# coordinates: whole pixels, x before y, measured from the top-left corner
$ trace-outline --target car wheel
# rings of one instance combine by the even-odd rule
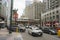
[[[51,34],[53,33],[49,32],[50,35],[53,35]]]
[[[34,33],[32,33],[32,36],[34,36]]]
[[[28,34],[31,34],[29,32],[28,30]]]
[[[42,33],[39,35],[42,36],[44,34]]]
[[[22,29],[20,29],[20,32],[22,32]]]

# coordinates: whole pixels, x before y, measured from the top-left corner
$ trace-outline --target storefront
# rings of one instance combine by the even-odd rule
[[[51,23],[50,25],[50,22],[46,22],[45,26],[46,25],[48,27],[50,27]]]
[[[50,27],[58,27],[59,23],[58,21],[52,21],[54,22],[48,21],[50,22],[45,22],[44,25]]]

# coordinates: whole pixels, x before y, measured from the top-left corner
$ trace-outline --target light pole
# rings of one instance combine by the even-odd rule
[[[42,11],[40,14],[40,18],[39,23],[41,28],[41,15]]]
[[[11,29],[12,25],[12,14],[13,4],[13,0],[11,0],[11,4],[10,15],[10,22],[9,33],[10,35],[12,33]]]

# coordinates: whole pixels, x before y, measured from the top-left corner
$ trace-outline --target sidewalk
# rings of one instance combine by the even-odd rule
[[[20,33],[12,32],[12,34],[9,34],[7,29],[5,28],[6,29],[1,29],[0,32],[0,40],[23,40],[21,34]]]

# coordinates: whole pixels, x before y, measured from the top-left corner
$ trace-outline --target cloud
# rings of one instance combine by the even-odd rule
[[[23,10],[25,7],[25,0],[14,0],[13,10],[14,9],[18,9],[19,18],[22,14],[23,12]]]

